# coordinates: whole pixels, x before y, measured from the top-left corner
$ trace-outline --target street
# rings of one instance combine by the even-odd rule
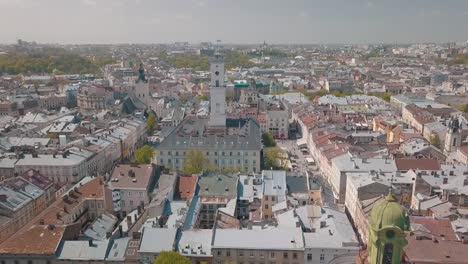
[[[292,171],[300,173],[305,176],[306,173],[322,187],[322,198],[323,204],[332,207],[336,207],[332,190],[327,181],[323,178],[323,174],[316,165],[312,166],[307,165],[306,157],[311,157],[310,154],[306,155],[302,153],[297,145],[297,140],[277,140],[276,142],[279,147],[289,152],[291,163],[297,165],[293,167]]]

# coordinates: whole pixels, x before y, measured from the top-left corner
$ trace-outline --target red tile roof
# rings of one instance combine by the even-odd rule
[[[0,245],[0,254],[17,255],[55,255],[57,249],[61,241],[65,231],[65,226],[58,226],[36,225],[29,228],[23,232],[13,236]]]
[[[194,194],[196,185],[198,178],[197,176],[182,176],[178,178],[177,193],[179,198],[185,200],[191,199]]]
[[[439,239],[450,240],[458,240],[454,231],[452,227],[451,222],[449,219],[435,219],[431,217],[411,217],[409,221],[413,224],[419,224],[429,231],[430,234],[434,236],[439,237]]]
[[[423,159],[406,159],[402,158],[402,159],[397,158],[395,160],[397,168],[401,171],[416,170],[440,170],[441,168],[440,163],[435,159],[421,158]]]

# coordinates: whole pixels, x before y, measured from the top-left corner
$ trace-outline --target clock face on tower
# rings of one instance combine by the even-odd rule
[[[392,230],[388,230],[386,233],[386,237],[390,239],[394,238],[395,236],[395,232]]]
[[[219,75],[219,71],[216,71],[215,74],[217,77]]]

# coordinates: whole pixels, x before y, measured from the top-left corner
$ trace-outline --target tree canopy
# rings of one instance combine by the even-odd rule
[[[269,133],[263,133],[262,136],[263,143],[265,146],[266,147],[275,147],[276,145],[276,143],[273,136],[271,132],[267,132]]]
[[[107,57],[103,58],[95,58],[91,59],[74,54],[63,49],[55,48],[49,48],[40,52],[32,53],[16,52],[0,55],[0,73],[18,74],[23,73],[48,74],[97,74],[100,72],[100,68],[106,64],[115,63],[115,60]]]
[[[437,133],[432,133],[430,136],[430,144],[437,148],[440,148],[440,139]]]
[[[150,164],[152,159],[154,158],[156,153],[154,148],[150,146],[146,145],[143,146],[135,151],[135,155],[133,161],[134,163],[143,164]]]
[[[186,153],[183,167],[184,173],[189,174],[198,174],[209,167],[208,160],[202,151],[193,149],[195,150],[190,150]]]
[[[278,160],[280,157],[281,149],[278,147],[271,147],[273,148],[269,148],[265,149],[264,154],[264,160],[265,168],[268,169],[282,169],[280,164],[279,164]]]
[[[177,252],[168,251],[164,251],[159,254],[159,255],[155,260],[154,264],[190,264],[192,263],[191,260],[183,256]]]
[[[465,113],[467,113],[468,115],[468,103],[464,105],[461,110]]]
[[[160,60],[175,68],[190,68],[196,71],[205,71],[209,70],[209,56],[191,55],[184,54],[176,55],[169,55],[165,52],[161,52],[158,56]],[[238,52],[234,51],[230,51],[225,54],[225,63],[227,69],[238,67],[248,68],[253,66],[254,64],[250,61],[250,57],[248,55]]]
[[[151,112],[148,117],[147,120],[146,126],[147,130],[147,133],[151,135],[154,131],[156,129],[157,123],[155,114]]]

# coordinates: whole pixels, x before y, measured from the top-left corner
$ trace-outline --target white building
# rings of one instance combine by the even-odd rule
[[[31,154],[33,155],[28,154],[18,160],[15,166],[15,172],[21,174],[31,169],[37,170],[41,172],[41,174],[45,175],[51,180],[55,182],[70,183],[75,183],[84,177],[88,175],[88,158],[80,155],[72,154],[65,152],[62,154]]]

